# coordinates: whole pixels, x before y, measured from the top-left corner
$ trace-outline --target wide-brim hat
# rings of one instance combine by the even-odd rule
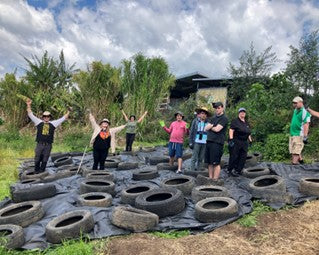
[[[184,114],[180,111],[177,111],[174,115],[175,117],[175,119],[178,114],[182,116],[182,118],[184,118]]]
[[[211,116],[211,114],[209,110],[207,109],[209,108],[204,107],[200,107],[195,110],[197,113],[204,112],[208,115],[206,116]]]
[[[51,117],[51,113],[48,111],[44,111],[42,115],[43,116],[47,116]]]
[[[110,126],[110,121],[106,118],[105,118],[101,120],[99,124],[100,126],[103,122],[107,122]]]

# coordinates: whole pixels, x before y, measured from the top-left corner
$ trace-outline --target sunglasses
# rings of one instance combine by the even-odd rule
[[[293,102],[293,104],[297,104],[297,102]]]
[[[50,118],[50,116],[48,115],[43,115],[43,118]]]

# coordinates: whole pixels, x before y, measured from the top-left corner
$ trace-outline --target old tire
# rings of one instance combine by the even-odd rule
[[[138,209],[131,207],[117,206],[113,211],[111,216],[111,220],[112,224],[120,228],[126,229],[135,232],[142,232],[150,230],[155,227],[158,223],[159,219],[158,215],[155,214],[144,210]]]
[[[228,197],[211,197],[202,200],[196,203],[195,208],[195,217],[198,221],[208,223],[215,222],[219,222],[227,219],[232,217],[236,215],[238,211],[238,206],[237,202],[233,199]]]
[[[82,194],[92,192],[103,192],[111,194],[112,196],[115,195],[115,185],[112,181],[104,180],[91,179],[87,179],[83,181],[82,181],[80,185],[80,193]]]
[[[198,186],[193,188],[191,195],[192,199],[193,202],[196,203],[201,200],[211,197],[228,197],[230,196],[228,190],[224,187],[220,186],[208,185],[201,185],[203,186]]]
[[[139,184],[132,185],[122,190],[121,195],[121,203],[126,204],[128,204],[134,206],[136,197],[146,192],[154,189],[155,187],[156,186],[147,183]]]
[[[244,169],[243,170],[242,175],[245,177],[250,178],[254,178],[265,175],[269,175],[270,174],[270,170],[269,168],[261,167],[252,167]]]
[[[319,196],[319,178],[317,177],[308,177],[306,178],[302,178],[299,183],[299,191],[304,194],[312,196]]]
[[[117,168],[120,162],[120,160],[116,159],[106,159],[105,162],[105,167],[108,168]]]
[[[30,170],[28,171],[24,171],[21,176],[21,180],[30,179],[42,179],[48,175],[49,173],[46,171],[39,173],[35,173],[35,171],[34,170]]]
[[[25,241],[23,229],[22,227],[17,225],[11,224],[7,224],[5,225],[0,225],[0,245],[4,246],[8,249],[15,249],[19,248],[23,245]]]
[[[144,193],[138,196],[135,201],[135,206],[140,209],[145,210],[157,214],[161,218],[163,217],[175,215],[181,212],[185,208],[185,204],[184,197],[181,191],[177,189],[159,188],[160,189],[155,189]]]
[[[81,234],[90,232],[94,227],[94,220],[92,215],[90,211],[86,210],[76,210],[78,211],[73,211],[65,213],[55,218],[48,223],[46,227],[46,237],[49,242],[55,244],[60,243],[64,240],[69,239],[80,237]]]
[[[71,172],[66,170],[61,170],[63,171],[59,171],[54,174],[49,175],[43,178],[42,181],[46,183],[55,181],[60,179],[67,178],[73,175],[72,174]]]
[[[135,180],[148,180],[156,178],[160,175],[159,174],[157,170],[147,169],[142,169],[144,170],[139,170],[134,172],[132,176],[132,179]]]
[[[71,156],[66,156],[64,157],[59,158],[55,160],[53,161],[55,162],[53,162],[56,167],[58,167],[64,165],[69,165],[73,164],[73,160]]]
[[[179,176],[168,178],[162,181],[161,184],[162,187],[171,188],[175,188],[181,190],[181,191],[185,196],[190,195],[192,190],[195,185],[195,180],[194,178],[190,176],[182,175],[183,176]]]
[[[157,164],[157,170],[167,170],[176,171],[178,169],[178,165],[176,164],[171,165],[168,163],[161,163]]]
[[[255,156],[258,162],[262,160],[263,156],[262,153],[258,152],[253,152],[252,155]]]
[[[28,184],[26,188],[17,190],[16,189],[11,192],[12,198],[13,201],[17,203],[19,202],[35,200],[38,200],[55,196],[57,192],[56,187],[54,184],[46,184],[38,183],[40,184],[29,185]]]
[[[196,180],[196,184],[197,186],[208,185],[214,185],[223,186],[224,184],[224,183],[222,179],[219,179],[216,181],[208,177],[208,173],[204,175],[201,174],[197,175]]]
[[[252,154],[248,154],[246,158],[245,166],[244,166],[245,168],[254,167],[256,166],[258,162],[257,163],[257,158],[253,155]]]
[[[86,178],[89,179],[94,179],[105,180],[114,181],[114,175],[111,173],[107,171],[103,170],[93,170],[96,172],[92,172],[86,175]]]
[[[118,166],[117,170],[127,170],[134,169],[138,168],[138,163],[136,162],[122,162],[118,164]]]
[[[208,176],[208,170],[201,170],[195,171],[189,170],[185,170],[183,174],[186,175],[188,175],[196,178],[198,175]]]
[[[279,176],[275,175],[267,175],[263,176],[260,176],[255,178],[250,181],[249,186],[251,193],[254,197],[261,198],[266,196],[268,197],[272,195],[277,196],[281,194],[286,192],[286,186],[283,178]]]
[[[154,147],[150,147],[152,146],[148,147],[147,146],[145,147],[140,147],[139,150],[141,152],[148,153],[156,151],[156,148]]]
[[[38,178],[33,178],[35,179],[25,179],[20,181],[19,183],[22,184],[32,184],[39,183],[42,181]]]
[[[50,158],[51,156],[51,161],[53,162],[58,159],[61,158],[70,156],[70,154],[68,153],[51,153]]]
[[[44,213],[41,202],[37,201],[27,201],[25,202],[18,203],[16,204],[12,204],[0,210],[0,225],[5,224],[15,224],[20,226],[25,227],[41,219],[44,215]]]
[[[86,193],[79,196],[78,199],[78,204],[81,206],[87,206],[104,207],[108,207],[112,205],[112,197],[109,193],[99,192],[89,192],[91,193]]]
[[[149,160],[149,164],[152,165],[156,165],[160,163],[168,163],[169,161],[169,157],[167,156],[153,156],[155,157],[150,157]]]

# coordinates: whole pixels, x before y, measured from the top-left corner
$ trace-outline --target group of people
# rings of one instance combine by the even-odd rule
[[[123,110],[122,113],[127,123],[118,127],[110,128],[110,121],[106,118],[102,119],[98,124],[90,111],[89,114],[89,119],[93,129],[93,133],[90,142],[90,146],[93,147],[93,170],[105,170],[105,163],[110,147],[112,153],[115,153],[116,144],[115,135],[118,132],[126,128],[126,151],[132,151],[132,145],[135,138],[137,123],[141,122],[147,114],[147,110],[136,122],[136,117],[132,114],[129,119]],[[39,173],[44,172],[51,152],[55,129],[69,118],[69,109],[63,117],[56,120],[51,120],[52,117],[50,112],[46,111],[42,113],[42,119],[35,117],[31,109],[32,100],[28,98],[26,101],[28,116],[35,125],[37,129],[36,140],[37,144],[35,150],[35,173]]]
[[[189,146],[193,151],[191,161],[190,170],[199,170],[204,162],[208,165],[209,178],[217,182],[219,181],[221,166],[220,166],[228,124],[228,119],[225,114],[223,102],[214,102],[213,106],[215,113],[213,117],[206,107],[201,107],[196,110],[196,116],[192,122],[190,127],[184,120],[184,116],[182,112],[176,112],[174,116],[176,120],[171,123],[169,127],[166,127],[164,121],[159,121],[162,128],[170,135],[168,147],[170,160],[169,163],[173,165],[176,157],[178,165],[177,173],[182,173],[182,167],[183,145],[185,136],[189,135]],[[147,110],[137,121],[133,114],[128,118],[123,110],[121,111],[127,124],[112,128],[110,126],[110,121],[106,118],[97,123],[93,115],[89,112],[89,119],[92,125],[93,131],[90,144],[93,148],[93,170],[104,170],[104,165],[110,147],[113,154],[115,151],[115,134],[120,131],[126,128],[126,151],[132,151],[132,146],[134,141],[138,122],[141,123],[147,114]],[[249,144],[252,143],[251,129],[246,120],[246,108],[239,108],[237,117],[231,122],[228,135],[228,147],[230,156],[227,170],[228,174],[235,177],[240,175],[244,167],[248,151]],[[51,114],[47,111],[43,112],[42,119],[35,117],[32,112],[31,107],[32,100],[28,98],[26,102],[28,115],[37,128],[35,155],[35,172],[38,173],[45,171],[46,165],[51,152],[55,129],[69,118],[69,110],[62,118],[55,120],[51,120]],[[294,97],[293,102],[294,110],[290,128],[289,150],[292,156],[292,164],[301,164],[303,161],[301,153],[305,143],[307,143],[310,118],[313,115],[319,118],[319,113],[309,108],[305,109],[302,97]]]

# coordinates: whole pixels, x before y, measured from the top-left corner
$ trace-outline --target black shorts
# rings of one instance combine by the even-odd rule
[[[206,145],[205,158],[205,163],[207,163],[210,165],[220,165],[221,158],[223,154],[223,144],[216,143],[207,141]]]

